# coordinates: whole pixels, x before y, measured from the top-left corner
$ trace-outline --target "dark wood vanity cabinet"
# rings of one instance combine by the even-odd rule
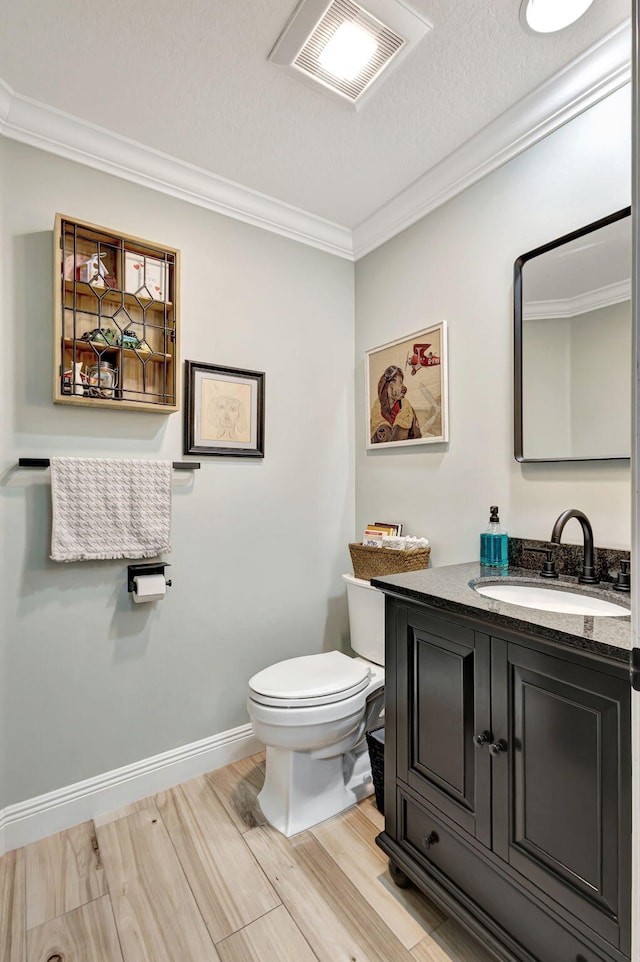
[[[513,962],[621,962],[630,955],[630,680],[626,666],[518,633],[488,630],[487,624],[387,595],[385,791],[386,829],[377,842],[389,854],[396,878],[406,875],[475,932],[497,959]]]
[[[427,616],[419,609],[402,605],[397,608],[397,775],[399,779],[448,817],[463,830],[487,845],[491,844],[491,757],[488,750],[478,751],[473,737],[482,732],[489,734],[491,720],[490,683],[490,638],[458,624]]]

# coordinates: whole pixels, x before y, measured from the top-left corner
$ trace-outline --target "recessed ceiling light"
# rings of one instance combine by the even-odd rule
[[[404,0],[322,0],[301,0],[270,54],[270,60],[289,69],[301,80],[312,85],[344,103],[348,102],[357,107],[383,72],[387,73],[390,65],[397,65],[431,28],[431,24],[408,6]]]
[[[371,60],[377,49],[377,42],[372,34],[357,24],[349,21],[343,21],[337,29],[318,57],[319,63],[328,71],[338,78],[344,80],[353,80]]]
[[[523,0],[520,10],[521,21],[527,29],[537,33],[552,33],[560,30],[575,22],[586,12],[594,0]]]

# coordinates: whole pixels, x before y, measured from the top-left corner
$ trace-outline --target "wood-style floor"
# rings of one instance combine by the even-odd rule
[[[0,860],[0,962],[490,962],[487,954],[416,889],[398,889],[389,877],[386,858],[373,842],[384,821],[371,800],[288,841],[265,823],[255,799],[264,778],[264,758],[260,754],[182,784],[177,787],[3,856]]]

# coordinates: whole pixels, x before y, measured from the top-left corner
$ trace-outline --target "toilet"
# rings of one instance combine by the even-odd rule
[[[384,714],[384,594],[365,581],[346,574],[351,642],[356,658],[334,651],[288,659],[258,672],[249,681],[248,710],[255,734],[266,746],[266,777],[258,801],[267,821],[288,838],[343,811],[373,792],[370,763],[365,736],[365,731],[381,726]]]

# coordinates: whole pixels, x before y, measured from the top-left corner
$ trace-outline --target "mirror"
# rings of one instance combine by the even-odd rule
[[[631,408],[631,220],[629,207],[522,255],[515,262],[514,293],[515,333],[515,458],[521,462],[617,459],[630,458]]]

